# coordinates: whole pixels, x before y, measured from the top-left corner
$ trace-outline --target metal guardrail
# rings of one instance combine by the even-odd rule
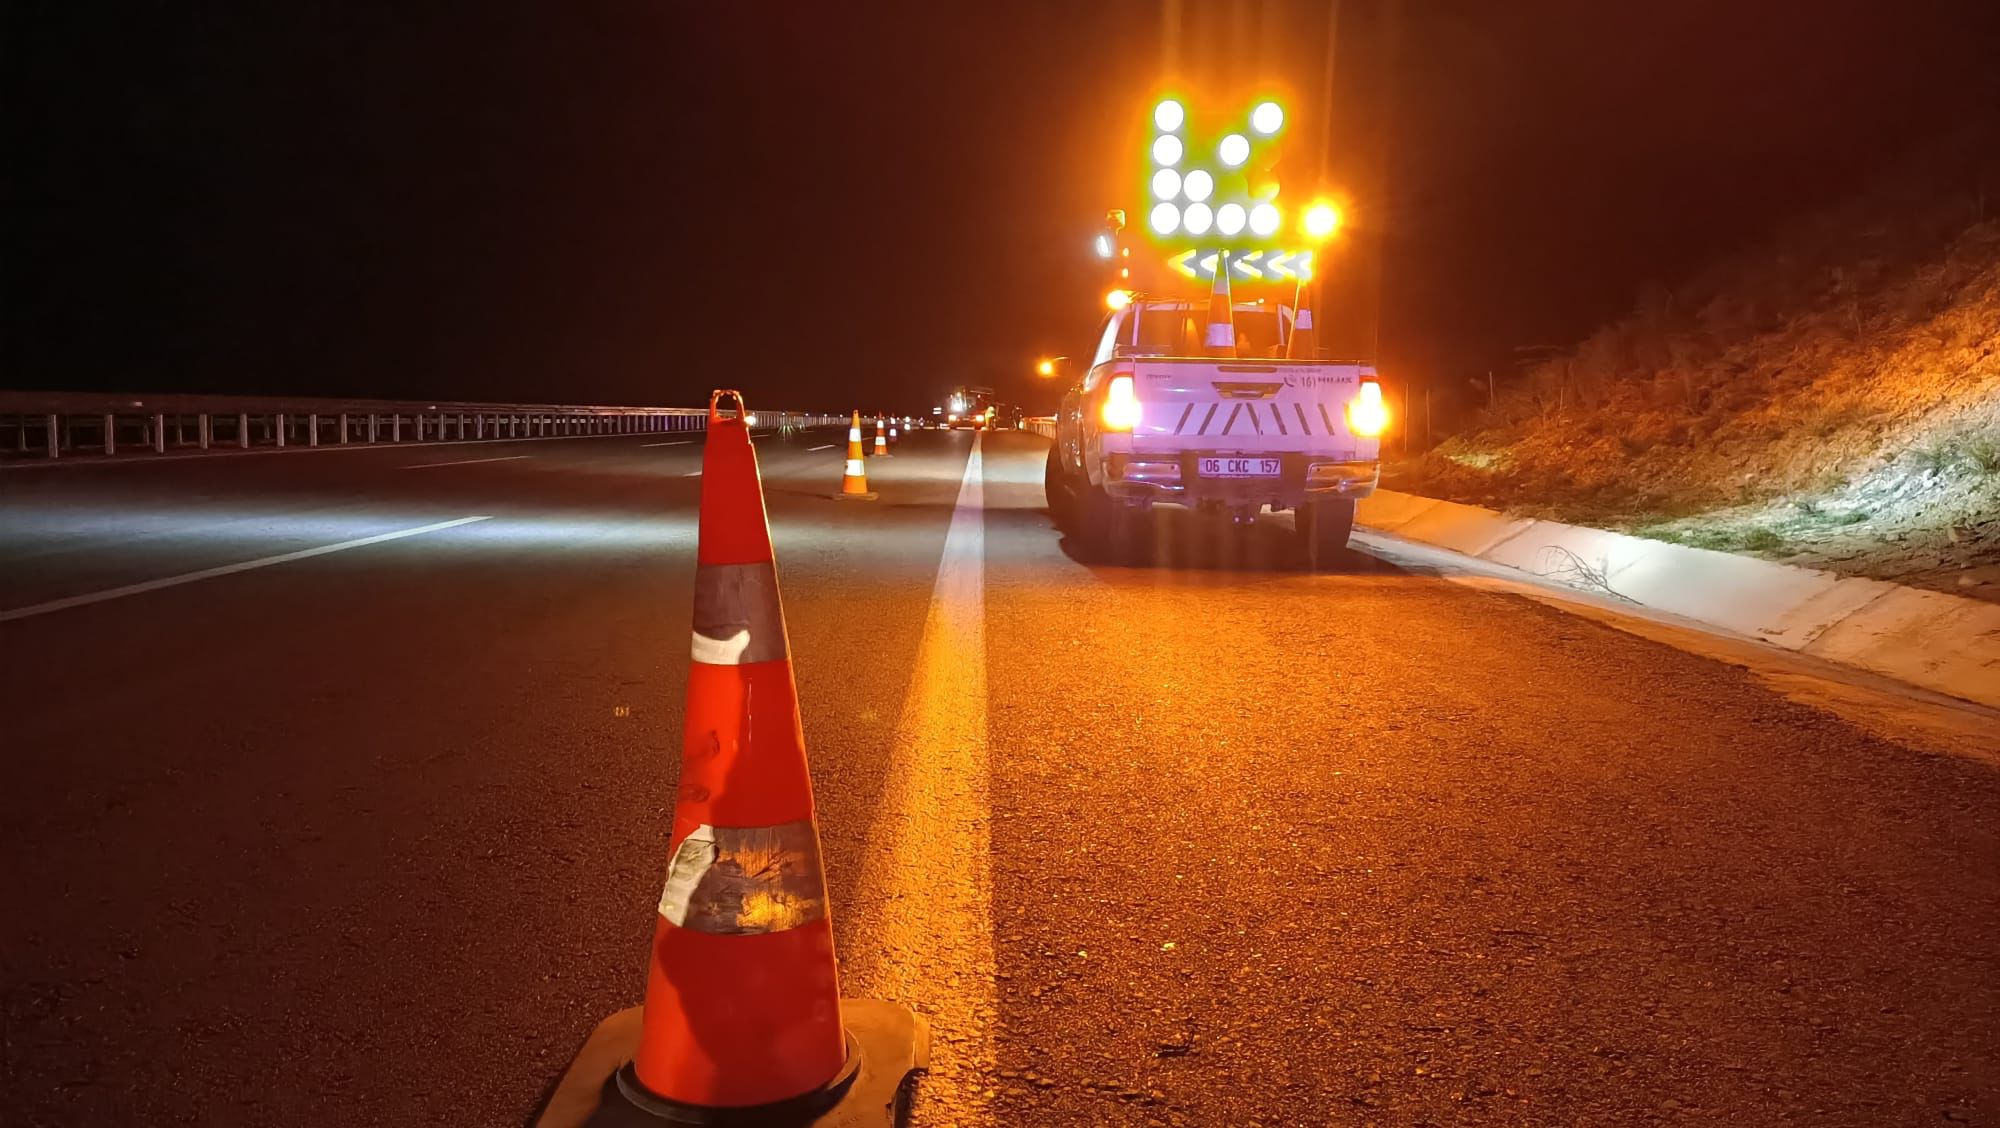
[[[1055,436],[1055,428],[1056,420],[1052,415],[1041,417],[1028,417],[1024,420],[1023,429],[1027,430],[1053,440]]]
[[[99,395],[62,393],[0,392],[0,462],[27,459],[46,461],[76,455],[111,457],[136,452],[159,455],[178,450],[315,448],[325,446],[436,442],[461,442],[706,430],[707,409],[586,405],[513,404],[175,395]],[[789,411],[752,411],[759,424],[782,429],[845,423],[847,416]]]

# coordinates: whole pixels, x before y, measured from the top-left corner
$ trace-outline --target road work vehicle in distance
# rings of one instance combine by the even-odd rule
[[[1281,304],[1228,302],[1221,326],[1235,337],[1228,356],[1215,346],[1216,310],[1213,303],[1134,296],[1106,315],[1089,367],[1074,378],[1063,395],[1045,473],[1046,496],[1058,527],[1081,540],[1098,559],[1128,559],[1143,553],[1156,505],[1179,506],[1228,516],[1236,524],[1249,524],[1266,512],[1294,511],[1309,563],[1317,571],[1336,565],[1345,551],[1359,499],[1373,492],[1379,480],[1380,441],[1388,416],[1373,366],[1290,356],[1293,333],[1310,334],[1309,322]]]

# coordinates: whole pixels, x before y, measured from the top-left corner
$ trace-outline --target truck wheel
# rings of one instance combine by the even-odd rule
[[[1091,559],[1104,563],[1138,563],[1146,545],[1144,534],[1150,514],[1149,510],[1123,504],[1112,498],[1101,489],[1085,485],[1074,509],[1074,518],[1082,525],[1081,534],[1086,539]]]
[[[1045,468],[1044,487],[1048,511],[1057,529],[1067,534],[1074,532],[1076,499],[1061,465],[1057,447],[1051,444]]]
[[[1314,572],[1330,571],[1341,562],[1348,550],[1348,544],[1355,520],[1356,504],[1351,498],[1310,502],[1297,509],[1297,526],[1305,547],[1309,566]]]

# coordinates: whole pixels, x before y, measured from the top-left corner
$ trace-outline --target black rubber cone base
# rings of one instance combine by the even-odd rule
[[[658,1097],[640,1085],[630,1065],[637,1049],[643,1009],[634,1007],[610,1016],[593,1031],[534,1123],[537,1128],[656,1128],[670,1125],[767,1126],[771,1128],[872,1128],[902,1124],[906,1118],[910,1079],[928,1066],[928,1024],[903,1006],[880,1001],[843,999],[841,1014],[847,1037],[848,1058],[841,1072],[824,1087],[782,1102],[748,1108],[717,1108],[688,1105]]]

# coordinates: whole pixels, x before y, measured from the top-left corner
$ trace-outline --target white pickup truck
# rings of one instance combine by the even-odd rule
[[[1152,507],[1163,503],[1228,514],[1237,524],[1253,521],[1264,511],[1294,510],[1309,562],[1317,571],[1338,562],[1353,526],[1356,500],[1373,492],[1379,478],[1379,439],[1387,417],[1372,366],[1282,357],[1292,312],[1281,305],[1232,303],[1236,357],[1203,356],[1206,302],[1138,299],[1106,317],[1091,364],[1063,395],[1044,482],[1052,515],[1061,529],[1080,538],[1098,558],[1121,559],[1141,551]]]

